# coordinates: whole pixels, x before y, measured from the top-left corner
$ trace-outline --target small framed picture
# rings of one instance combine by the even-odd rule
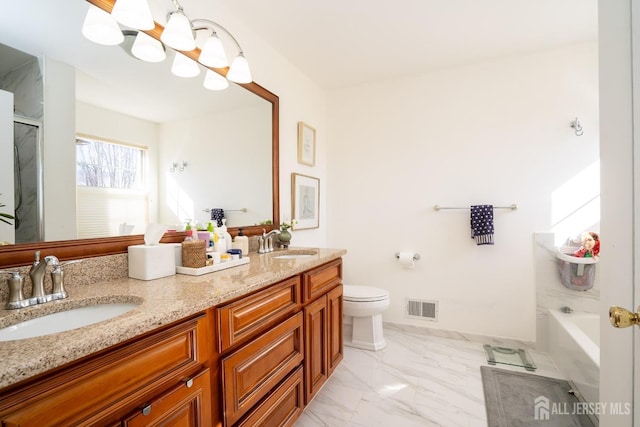
[[[303,122],[298,122],[298,163],[299,163],[311,166],[315,166],[316,136],[316,130]]]
[[[298,221],[294,229],[310,229],[319,227],[319,189],[320,179],[300,174],[292,173],[292,218]]]

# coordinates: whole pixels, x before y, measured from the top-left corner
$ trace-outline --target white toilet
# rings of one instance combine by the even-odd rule
[[[369,350],[377,351],[386,347],[386,342],[383,335],[382,320],[382,312],[387,309],[390,303],[388,291],[378,288],[365,286],[343,285],[343,294],[344,334],[344,344],[348,346]]]

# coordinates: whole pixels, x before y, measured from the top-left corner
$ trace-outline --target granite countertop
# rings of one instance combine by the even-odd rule
[[[249,253],[250,263],[199,276],[178,275],[147,281],[126,278],[68,288],[69,298],[19,310],[0,310],[0,328],[28,319],[72,308],[107,302],[139,302],[140,306],[115,318],[72,330],[39,337],[0,343],[0,359],[3,363],[0,373],[0,389],[155,329],[174,322],[318,266],[344,255],[347,251],[339,249],[298,248],[317,252],[309,257],[289,259],[276,259],[282,252],[278,251],[267,254]]]

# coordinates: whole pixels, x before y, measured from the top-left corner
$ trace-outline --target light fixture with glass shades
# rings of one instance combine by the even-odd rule
[[[139,30],[151,30],[156,26],[147,0],[117,0],[111,12],[112,17],[120,24]]]
[[[174,75],[181,77],[189,78],[198,76],[200,73],[200,68],[197,63],[181,53],[176,51],[175,54],[174,60],[172,64],[171,70]]]
[[[177,0],[171,0],[176,9],[168,14],[166,27],[158,26],[153,19],[147,0],[87,0],[90,4],[81,32],[88,39],[96,43],[106,45],[120,45],[134,57],[147,62],[160,62],[165,60],[167,56],[165,46],[173,48],[175,53],[171,69],[173,74],[183,77],[194,77],[201,74],[201,65],[207,68],[202,86],[211,90],[222,90],[228,87],[228,81],[246,85],[252,82],[251,72],[243,51],[237,40],[228,30],[217,23],[208,19],[198,19],[190,20]],[[228,37],[239,52],[230,66],[219,33]],[[196,34],[201,31],[206,31],[208,35],[200,47],[196,43]]]
[[[96,43],[104,45],[118,45],[124,41],[124,36],[118,24],[110,14],[99,8],[91,5],[85,17],[82,29],[82,34],[88,39]]]
[[[141,31],[138,31],[135,37],[135,39],[131,47],[131,53],[137,58],[147,62],[163,62],[166,58],[166,53],[164,45],[159,41]]]

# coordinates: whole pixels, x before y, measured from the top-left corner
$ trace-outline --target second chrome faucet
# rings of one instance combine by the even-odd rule
[[[259,238],[259,248],[258,253],[266,253],[274,251],[274,240],[277,235],[281,232],[277,229],[271,230],[268,234],[263,228],[263,234]]]

